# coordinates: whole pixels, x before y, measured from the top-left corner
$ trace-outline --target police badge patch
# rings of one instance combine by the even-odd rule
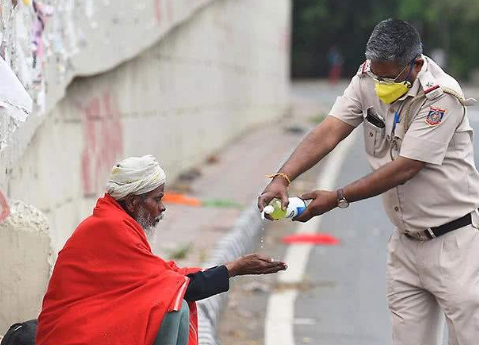
[[[446,110],[440,108],[430,107],[430,109],[426,119],[426,121],[429,125],[434,126],[439,125],[441,122],[446,111]]]

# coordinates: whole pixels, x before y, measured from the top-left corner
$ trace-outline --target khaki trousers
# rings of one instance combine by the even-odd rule
[[[428,241],[419,241],[410,239],[396,230],[391,237],[388,244],[389,254],[387,276],[387,290],[389,306],[392,315],[393,337],[393,345],[441,345],[445,314],[449,335],[449,345],[479,345],[479,231],[476,227],[469,225]]]

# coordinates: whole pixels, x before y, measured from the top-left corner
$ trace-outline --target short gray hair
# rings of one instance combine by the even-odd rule
[[[419,33],[411,24],[405,21],[390,18],[382,21],[376,25],[367,43],[365,55],[368,60],[385,61],[394,61],[401,66],[405,66],[423,53],[423,49]]]

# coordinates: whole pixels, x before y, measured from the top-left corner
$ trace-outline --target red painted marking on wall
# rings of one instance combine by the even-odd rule
[[[109,92],[107,91],[102,95],[91,100],[83,110],[84,146],[81,159],[82,177],[84,196],[95,195],[102,192],[106,183],[106,179],[110,172],[112,167],[123,153],[123,128],[121,120],[121,114],[113,103]]]
[[[167,3],[167,15],[168,21],[170,24],[173,20],[174,14],[173,2],[172,0],[168,0]]]
[[[154,4],[154,9],[156,22],[159,24],[162,18],[161,13],[161,0],[153,0]]]
[[[10,209],[7,200],[1,191],[0,192],[0,223],[4,221],[10,214]]]

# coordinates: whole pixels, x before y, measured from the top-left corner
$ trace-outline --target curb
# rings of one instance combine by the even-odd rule
[[[211,267],[224,264],[250,252],[254,247],[256,236],[262,227],[262,222],[255,202],[241,213],[233,228],[228,235],[219,240],[207,262],[202,266],[207,267]],[[217,335],[217,330],[219,318],[225,306],[228,299],[228,293],[223,293],[198,302],[198,313],[199,345],[220,345]]]
[[[255,246],[255,242],[259,233],[263,226],[258,207],[256,198],[241,214],[230,232],[216,243],[215,247],[207,262],[202,266],[206,268],[217,266],[233,260],[252,251]],[[219,322],[219,318],[228,300],[228,293],[222,293],[198,302],[198,319],[199,345],[221,345],[217,335],[217,329]],[[285,156],[277,167],[278,170],[293,152],[296,146],[296,144]],[[309,131],[308,129],[305,134],[299,138],[298,143],[306,137]],[[256,195],[260,195],[263,188],[261,188]]]

